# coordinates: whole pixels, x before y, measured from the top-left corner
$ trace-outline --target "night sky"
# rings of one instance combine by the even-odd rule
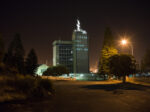
[[[78,17],[81,23],[81,28],[87,31],[90,39],[90,67],[96,67],[100,54],[104,33],[105,28],[109,26],[113,32],[115,36],[116,42],[117,43],[119,36],[125,34],[129,36],[132,41],[134,48],[134,55],[138,61],[143,55],[144,51],[149,47],[150,41],[150,9],[148,1],[140,0],[95,0],[97,1],[92,0],[88,1],[89,0],[54,0],[17,0],[19,1],[13,0],[4,0],[0,2],[0,31],[5,41],[7,47],[9,43],[13,38],[15,33],[20,33],[25,49],[27,54],[30,49],[33,48],[36,50],[39,59],[39,63],[44,63],[47,59],[50,66],[52,63],[52,42],[59,39],[64,40],[71,40],[73,31],[76,27],[76,20]]]

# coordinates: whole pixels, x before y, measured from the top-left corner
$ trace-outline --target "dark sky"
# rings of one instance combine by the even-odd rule
[[[150,41],[150,9],[148,1],[140,0],[95,0],[97,1],[92,0],[88,1],[89,0],[54,0],[17,0],[19,1],[13,0],[4,0],[0,2],[0,32],[4,39],[7,46],[12,39],[15,33],[20,33],[24,46],[26,50],[26,54],[28,53],[29,49],[34,48],[38,55],[39,63],[45,63],[46,60],[48,60],[49,64],[52,64],[52,42],[59,39],[66,40],[71,40],[73,31],[76,27],[76,19],[79,18],[81,22],[81,27],[88,32],[88,35],[90,39],[90,66],[97,66],[98,59],[100,55],[100,51],[102,44],[104,34],[104,30],[108,25],[113,32],[117,42],[119,35],[125,34],[131,37],[134,48],[134,56],[139,60],[143,55],[145,49],[149,47]]]

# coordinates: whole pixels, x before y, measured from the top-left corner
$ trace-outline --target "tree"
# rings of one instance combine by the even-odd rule
[[[4,43],[2,38],[0,34],[0,63],[2,63],[4,55]]]
[[[117,49],[115,47],[114,38],[110,29],[111,28],[106,28],[104,35],[104,39],[103,46],[101,52],[101,56],[99,62],[99,74],[104,75],[104,81],[106,79],[105,77],[106,73],[108,76],[110,71],[109,68],[108,64],[109,60],[109,56],[110,57],[118,53]]]
[[[123,83],[127,82],[126,81],[126,76],[129,76],[127,75],[132,74],[136,72],[136,66],[134,57],[130,55],[124,54],[116,54],[118,55],[114,55],[109,58],[109,63],[110,73],[116,76],[122,77],[123,79]]]
[[[114,41],[114,37],[110,28],[108,27],[106,27],[104,34],[104,35],[103,48],[105,46],[114,47],[115,45]]]
[[[141,62],[141,71],[144,72],[149,72],[150,70],[150,49],[147,49],[145,54]]]
[[[54,76],[54,72],[53,67],[48,67],[48,68],[45,72],[44,71],[42,75],[47,76]]]
[[[29,74],[33,75],[34,73],[35,68],[36,69],[38,65],[38,61],[37,56],[34,50],[35,49],[31,49],[26,59],[25,64],[25,69],[27,74]]]
[[[0,72],[2,72],[4,68],[3,60],[4,54],[5,50],[4,52],[4,43],[2,38],[0,34]]]
[[[118,52],[115,48],[106,46],[102,49],[102,54],[101,58],[100,63],[99,73],[104,75],[107,74],[107,76],[110,72],[108,64],[109,60],[110,57],[118,53]]]
[[[69,74],[69,71],[65,66],[61,65],[56,65],[58,66],[49,67],[43,74],[43,75],[54,76],[59,76],[63,74]]]
[[[14,37],[14,38],[10,44],[8,48],[8,52],[5,54],[5,58],[4,61],[6,65],[10,67],[15,68],[17,69],[19,73],[24,73],[24,59],[25,51],[23,47],[21,39],[19,34],[16,34]]]
[[[69,74],[69,70],[67,69],[68,68],[62,65],[58,65],[53,68],[54,71],[54,75],[55,74],[59,76],[63,74]]]

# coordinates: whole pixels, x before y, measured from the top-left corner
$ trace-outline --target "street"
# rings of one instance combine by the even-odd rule
[[[150,105],[150,87],[148,86],[144,86],[136,84],[127,83],[125,86],[116,81],[54,81],[55,95],[50,99],[46,99],[39,101],[29,101],[20,103],[6,104],[1,104],[0,109],[4,111],[5,112],[9,111],[14,112],[149,112],[150,110],[149,103]]]

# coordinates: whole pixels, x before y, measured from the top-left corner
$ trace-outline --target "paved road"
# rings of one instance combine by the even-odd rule
[[[10,107],[9,111],[22,112],[150,112],[150,105],[149,107],[150,101],[150,88],[146,86],[136,85],[132,84],[128,84],[127,86],[122,87],[122,85],[120,84],[112,84],[117,82],[98,82],[72,81],[57,81],[53,83],[55,88],[56,89],[55,94],[52,99],[48,99],[41,101],[24,103],[20,104],[13,104],[9,105],[5,111],[7,110],[7,112]]]

